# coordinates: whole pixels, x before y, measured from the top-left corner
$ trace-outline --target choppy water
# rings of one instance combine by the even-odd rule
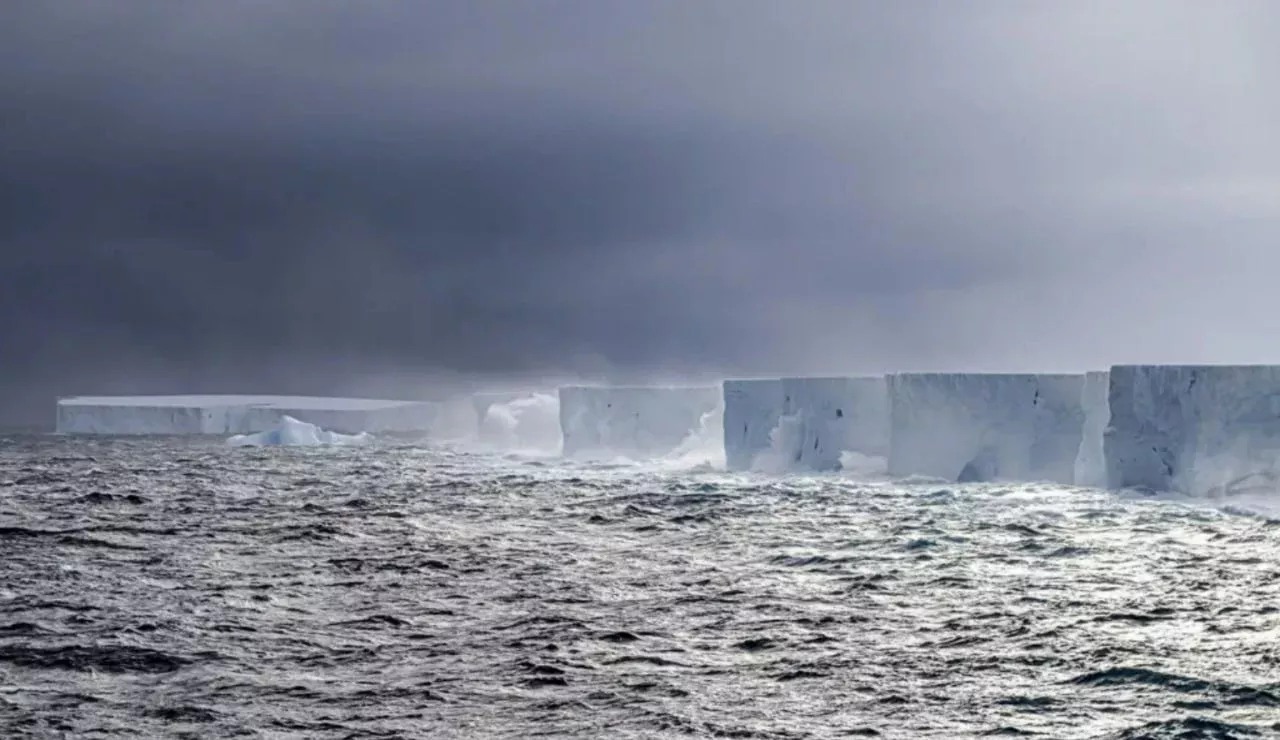
[[[1235,738],[1280,736],[1280,522],[1238,511],[1056,487],[869,482],[837,477],[786,480],[631,466],[580,466],[408,447],[324,450],[229,450],[211,442],[29,440],[0,441],[0,737],[522,738],[526,737],[943,738],[1026,735],[1059,738]]]

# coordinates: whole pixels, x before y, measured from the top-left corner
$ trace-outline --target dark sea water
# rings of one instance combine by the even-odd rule
[[[1280,522],[1235,504],[1158,500],[1061,487],[750,477],[676,466],[579,465],[402,445],[347,449],[228,449],[214,441],[27,439],[0,440],[0,737],[567,738],[1233,738],[1280,737]]]

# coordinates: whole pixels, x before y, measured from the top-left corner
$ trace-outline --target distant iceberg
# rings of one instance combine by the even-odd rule
[[[411,433],[434,432],[441,404],[432,402],[320,397],[255,395],[180,395],[176,396],[140,396],[74,397],[58,399],[57,406],[56,431],[65,434],[145,435],[215,435],[248,434],[274,428],[283,415],[347,434],[363,432]]]
[[[275,428],[257,433],[231,436],[227,441],[228,445],[237,447],[260,446],[358,446],[370,443],[374,438],[366,432],[352,435],[343,434],[325,430],[312,424],[284,415]]]

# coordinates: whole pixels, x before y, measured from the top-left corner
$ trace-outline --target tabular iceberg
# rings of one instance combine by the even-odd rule
[[[1001,480],[1042,481],[1072,484],[1083,435],[1084,413],[1082,406],[1084,375],[921,373],[891,375],[888,379],[891,421],[889,471],[891,475],[924,475],[963,482]]]
[[[773,434],[785,412],[783,383],[782,379],[737,379],[723,381],[723,433],[726,468],[733,471],[746,471],[752,469],[758,457],[771,450]]]
[[[437,414],[437,405],[433,403],[364,399],[283,396],[205,395],[201,396],[78,397],[59,399],[57,406],[56,431],[68,434],[141,435],[220,435],[253,433],[272,429],[286,416],[343,433],[374,432],[420,432],[430,430]]]
[[[251,434],[235,435],[226,440],[228,445],[237,447],[260,446],[360,446],[373,442],[373,437],[367,433],[348,435],[329,431],[284,414],[275,427],[269,430]]]
[[[1103,437],[1109,486],[1116,488],[1140,488],[1196,494],[1236,490],[1256,478],[1276,478],[1280,460],[1280,366],[1112,366],[1109,391],[1110,422]]]
[[[1104,451],[1103,436],[1110,419],[1110,413],[1108,401],[1109,372],[1104,371],[1085,373],[1081,400],[1084,416],[1081,445],[1075,466],[1074,482],[1078,485],[1101,488],[1107,486],[1107,476]]]
[[[840,470],[842,453],[855,452],[870,456],[885,456],[888,444],[888,403],[884,378],[828,377],[793,377],[780,379],[728,380],[724,382],[724,438],[727,469],[740,471],[761,468],[774,472],[799,471],[817,472]]]
[[[849,451],[871,456],[885,456],[888,445],[888,397],[884,378],[824,377],[820,378],[783,378],[785,412],[798,418],[800,448],[795,455],[795,470],[834,471],[841,469],[841,455]]]
[[[641,457],[659,457],[675,451],[687,437],[698,429],[704,415],[716,410],[720,403],[720,387],[641,387],[565,386],[558,389],[562,453],[566,456],[589,454],[616,454]]]

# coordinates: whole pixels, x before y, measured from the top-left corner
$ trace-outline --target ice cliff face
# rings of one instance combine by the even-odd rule
[[[1114,488],[1133,488],[1201,494],[1217,491],[1228,492],[1260,476],[1275,479],[1280,459],[1280,366],[1186,366],[1114,366],[1110,373],[1109,403],[1111,419],[1104,436],[1108,484]]]
[[[853,452],[882,457],[888,450],[888,403],[885,380],[880,378],[826,377],[822,378],[789,378],[783,380],[785,411],[798,419],[800,448],[796,453],[794,470],[819,472],[841,470],[841,453]]]
[[[219,435],[255,433],[275,428],[285,416],[342,433],[377,432],[422,432],[430,430],[439,410],[434,403],[361,399],[279,396],[206,395],[202,396],[81,397],[60,399],[57,408],[56,428],[58,432],[72,434],[137,435]]]
[[[1076,461],[1074,482],[1078,485],[1101,488],[1107,485],[1107,477],[1103,441],[1103,436],[1110,419],[1108,396],[1109,384],[1109,372],[1086,372],[1082,394],[1082,405],[1084,413],[1084,423],[1080,450]]]
[[[715,410],[721,402],[721,389],[716,387],[621,387],[568,386],[559,388],[559,417],[562,436],[563,455],[611,454],[648,458],[666,455],[675,451],[688,436],[698,430],[704,415]]]
[[[1082,404],[1084,375],[923,373],[890,375],[888,381],[890,412],[890,442],[889,473],[896,476],[921,475],[962,482],[1002,480],[1045,481],[1072,484],[1082,439],[1085,415]]]
[[[724,421],[724,445],[727,469],[733,471],[747,471],[752,469],[757,458],[771,448],[771,435],[784,414],[784,398],[783,381],[779,379],[724,380],[723,387]]]
[[[880,378],[834,377],[793,377],[777,379],[724,381],[726,465],[731,470],[765,469],[770,472],[819,472],[840,470],[842,453],[855,452],[870,456],[884,456],[888,445],[888,404],[884,379]]]

